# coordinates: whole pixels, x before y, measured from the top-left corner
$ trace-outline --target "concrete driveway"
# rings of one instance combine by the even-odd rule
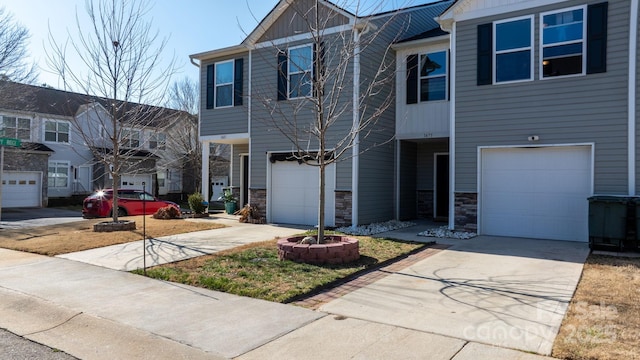
[[[320,310],[328,313],[463,339],[470,341],[533,352],[546,355],[550,354],[555,337],[579,280],[584,262],[589,252],[587,244],[581,243],[498,237],[481,236],[474,239],[455,241],[452,247],[399,272],[324,305]]]
[[[81,211],[76,211],[53,208],[10,208],[2,210],[0,225],[0,229],[7,229],[28,228],[42,226],[52,225],[71,222],[83,221]]]

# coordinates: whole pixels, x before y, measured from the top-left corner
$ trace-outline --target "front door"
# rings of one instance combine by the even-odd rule
[[[435,173],[434,206],[434,219],[437,221],[445,221],[448,219],[449,209],[449,153],[435,153]]]

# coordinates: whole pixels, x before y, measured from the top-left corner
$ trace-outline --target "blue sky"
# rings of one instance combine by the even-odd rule
[[[245,38],[246,33],[251,32],[260,20],[277,4],[278,0],[157,0],[151,2],[152,8],[148,16],[152,18],[152,28],[158,30],[161,37],[169,37],[169,43],[165,54],[169,57],[175,53],[180,73],[176,75],[175,80],[187,76],[197,80],[198,69],[190,63],[188,55],[238,44]],[[29,29],[31,36],[29,50],[32,58],[40,67],[39,83],[44,83],[57,88],[62,87],[56,75],[50,73],[46,63],[45,48],[50,47],[48,37],[50,27],[57,40],[67,39],[67,31],[73,35],[77,34],[75,17],[76,11],[81,17],[85,17],[84,0],[4,0],[2,6],[12,14],[16,20]],[[363,0],[361,8],[381,5],[384,11],[396,8],[434,2],[434,0]],[[339,0],[335,3],[356,3],[356,1]]]

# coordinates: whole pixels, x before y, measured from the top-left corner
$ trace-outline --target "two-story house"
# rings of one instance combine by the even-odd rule
[[[251,203],[262,211],[267,221],[313,225],[317,224],[319,180],[317,167],[301,164],[290,155],[295,150],[287,137],[301,137],[293,131],[284,135],[279,124],[297,122],[300,130],[311,121],[311,111],[301,111],[304,99],[314,95],[312,86],[297,86],[301,79],[313,79],[316,59],[313,54],[327,60],[326,67],[336,66],[335,61],[348,61],[341,84],[331,89],[335,101],[341,102],[341,114],[330,129],[328,148],[340,148],[340,136],[353,130],[362,118],[379,111],[375,125],[358,134],[347,155],[327,168],[326,187],[326,225],[365,224],[392,219],[397,216],[399,200],[396,191],[398,178],[396,168],[397,158],[401,156],[393,140],[396,130],[396,108],[384,106],[388,95],[394,96],[394,81],[376,89],[375,79],[386,76],[395,80],[394,53],[389,47],[399,40],[413,37],[425,32],[425,23],[431,28],[439,28],[434,18],[454,2],[446,1],[361,17],[328,1],[281,0],[240,45],[191,55],[192,62],[200,67],[201,98],[200,125],[200,139],[204,144],[203,158],[207,158],[208,143],[230,144],[232,148],[231,165],[231,184],[237,191],[241,204]],[[419,151],[435,153],[447,152],[447,117]],[[417,143],[424,140],[421,124],[411,125],[403,121],[402,128],[414,154],[418,152]],[[203,184],[209,184],[208,170],[203,166]],[[317,2],[322,19],[318,22],[314,16]],[[310,142],[309,151],[319,151],[318,144]],[[429,186],[413,179],[413,188]],[[433,73],[433,87],[443,82]],[[420,122],[418,108],[410,122]],[[447,97],[436,101],[446,108]],[[203,194],[208,197],[208,187],[203,187]],[[411,171],[416,172],[417,162]]]
[[[46,206],[50,198],[64,198],[87,195],[96,189],[110,187],[112,182],[107,166],[101,158],[108,157],[111,151],[109,136],[111,119],[109,100],[44,87],[8,82],[3,82],[0,87],[0,137],[17,138],[23,142],[20,149],[6,148],[4,175],[2,181],[2,207],[33,207]],[[174,110],[138,104],[125,104],[120,118],[123,127],[120,152],[125,152],[128,163],[121,178],[121,188],[141,188],[144,181],[148,190],[162,195],[182,191],[180,163],[165,156],[167,147],[171,146],[169,134],[174,123],[185,120],[188,114]],[[132,124],[132,109],[145,113],[144,123]]]
[[[474,230],[481,234],[579,241],[588,241],[589,207],[587,198],[592,195],[637,195],[639,188],[637,119],[639,101],[638,88],[639,62],[637,54],[639,39],[638,19],[640,15],[637,0],[604,1],[600,0],[458,0],[437,18],[443,29],[450,33],[451,114],[450,157],[450,227]]]

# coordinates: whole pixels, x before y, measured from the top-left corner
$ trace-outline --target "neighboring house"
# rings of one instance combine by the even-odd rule
[[[588,198],[592,195],[636,195],[640,189],[637,121],[639,113],[638,75],[640,70],[637,52],[640,39],[638,25],[638,0],[510,0],[459,0],[438,17],[442,28],[451,33],[451,120],[450,155],[452,159],[450,226],[493,235],[579,241],[588,241]]]
[[[3,188],[2,207],[31,207],[46,206],[49,199],[87,195],[96,189],[112,187],[112,181],[105,166],[98,158],[100,154],[107,156],[112,152],[108,136],[111,130],[102,125],[102,120],[110,119],[109,100],[43,87],[7,82],[0,82],[0,137],[19,138],[23,144],[21,149],[6,148]],[[167,135],[175,123],[183,120],[186,114],[175,110],[128,103],[126,109],[142,109],[147,115],[145,126],[139,124],[123,132],[121,152],[127,153],[129,163],[121,178],[121,188],[141,188],[144,181],[148,190],[163,195],[172,192],[182,192],[180,165],[162,156],[171,144]],[[132,116],[130,111],[125,111],[121,121],[126,125]]]
[[[308,69],[290,67],[291,59],[312,58],[313,46],[311,34],[302,14],[313,8],[315,0],[281,0],[240,45],[191,55],[191,59],[199,61],[201,86],[200,139],[204,144],[203,158],[207,158],[208,143],[231,144],[231,186],[237,189],[241,205],[249,202],[259,208],[269,222],[316,225],[318,202],[318,168],[290,161],[293,145],[268,120],[274,121],[273,113],[297,105],[300,98],[311,95],[312,89],[290,85],[299,77],[312,76],[311,60]],[[395,164],[397,155],[393,140],[396,122],[392,107],[383,111],[378,122],[378,128],[360,137],[359,148],[354,148],[344,160],[327,167],[326,204],[326,225],[333,226],[363,224],[388,220],[397,216]],[[400,37],[412,37],[424,32],[424,25],[438,26],[433,19],[454,2],[448,1],[418,6],[395,12],[358,17],[330,2],[320,0],[320,14],[330,14],[322,31],[327,38],[356,38],[373,28],[381,29],[374,45],[364,47],[348,69],[348,79],[365,79],[355,86],[349,82],[345,83],[340,101],[351,102],[367,85],[366,80],[375,78],[378,67],[375,63],[385,58],[387,48]],[[351,105],[353,110],[344,113],[333,128],[348,132],[363,112],[377,108],[376,98],[372,98],[368,108]],[[327,45],[325,58],[340,58],[328,52],[345,50]],[[203,166],[203,183],[209,183],[209,171]],[[446,147],[446,134],[437,134],[445,139],[435,147]],[[208,187],[203,187],[203,196],[208,197]],[[393,77],[393,67],[384,71]],[[309,121],[308,115],[300,117],[301,121]],[[394,90],[392,85],[381,92]]]

